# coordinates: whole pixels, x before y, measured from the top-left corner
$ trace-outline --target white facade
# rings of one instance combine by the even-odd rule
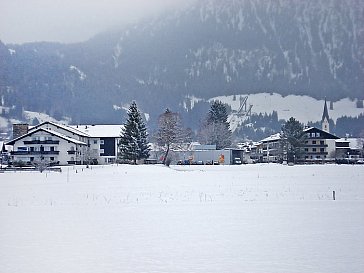
[[[120,137],[122,125],[99,125],[67,126],[58,124],[51,122],[45,122],[41,124],[30,128],[26,134],[15,139],[7,143],[13,146],[13,150],[11,154],[12,161],[21,161],[31,165],[36,164],[41,161],[50,164],[60,165],[75,164],[107,164],[116,162],[118,151],[118,144]]]
[[[13,161],[21,161],[25,163],[32,164],[43,162],[50,164],[64,165],[71,164],[82,164],[84,160],[84,153],[86,149],[86,143],[70,138],[53,131],[50,131],[46,129],[39,128],[31,131],[29,133],[18,138],[12,141],[13,145],[13,150],[11,154]]]

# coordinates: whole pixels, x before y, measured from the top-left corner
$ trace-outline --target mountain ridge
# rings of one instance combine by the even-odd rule
[[[234,94],[277,93],[283,95],[306,95],[319,99],[326,97],[330,100],[337,101],[343,98],[364,99],[364,23],[361,15],[364,11],[364,3],[353,0],[346,1],[332,0],[323,2],[311,1],[263,1],[259,0],[223,1],[196,1],[185,9],[136,24],[119,31],[112,31],[100,34],[85,42],[65,45],[58,43],[35,43],[19,45],[0,45],[1,66],[0,71],[0,95],[4,106],[14,106],[59,117],[70,116],[73,123],[102,123],[119,121],[125,113],[116,110],[136,99],[143,111],[149,113],[153,121],[167,106],[186,115],[193,114],[184,112],[183,101],[188,96],[207,98]],[[200,112],[207,106],[201,106]],[[187,117],[192,122],[194,117]]]

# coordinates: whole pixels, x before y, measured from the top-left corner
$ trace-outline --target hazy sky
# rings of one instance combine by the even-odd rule
[[[184,5],[187,0],[97,0],[0,0],[0,40],[6,43],[21,43],[37,41],[77,42],[86,40],[96,34],[108,28],[134,22],[142,17],[156,14],[161,11],[170,8],[178,7]]]

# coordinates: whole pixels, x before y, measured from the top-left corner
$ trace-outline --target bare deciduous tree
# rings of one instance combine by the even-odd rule
[[[169,157],[169,153],[171,149],[176,149],[180,148],[187,143],[191,141],[189,137],[188,130],[184,129],[182,125],[182,121],[179,114],[172,112],[168,109],[164,113],[159,116],[158,126],[158,130],[156,136],[157,143],[164,148],[165,151],[163,159],[163,164],[169,165],[170,161]]]

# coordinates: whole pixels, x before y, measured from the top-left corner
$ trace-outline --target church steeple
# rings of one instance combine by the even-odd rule
[[[323,113],[321,122],[322,124],[322,130],[329,133],[329,116],[327,106],[326,98],[325,96],[325,100]]]

